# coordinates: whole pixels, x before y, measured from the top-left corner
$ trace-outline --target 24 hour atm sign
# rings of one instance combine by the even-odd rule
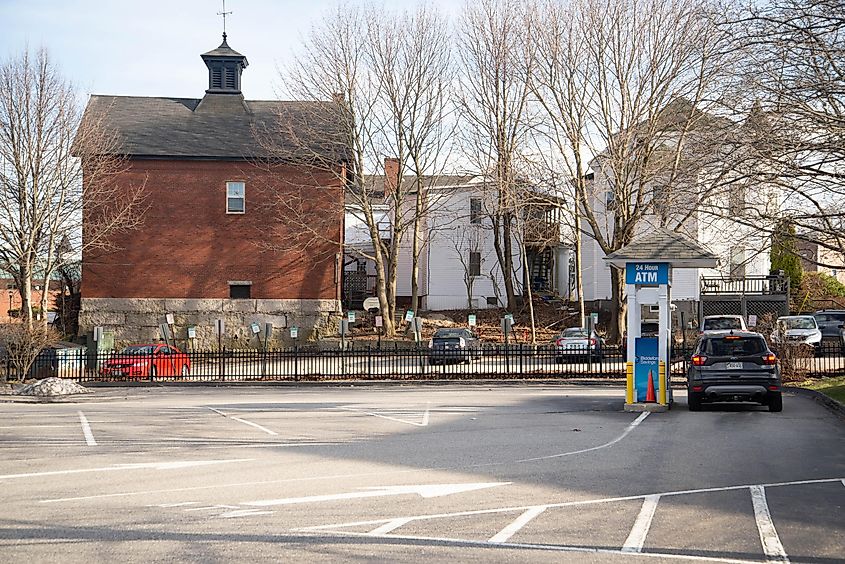
[[[626,284],[652,285],[661,285],[669,283],[669,263],[626,263]]]

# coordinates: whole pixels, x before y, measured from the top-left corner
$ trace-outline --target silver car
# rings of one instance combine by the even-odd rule
[[[772,333],[771,338],[773,343],[778,345],[787,343],[798,344],[804,344],[813,347],[816,354],[821,350],[822,333],[814,316],[810,315],[799,315],[797,316],[782,316],[777,319],[775,330]]]
[[[554,341],[555,349],[555,363],[561,363],[568,358],[590,357],[590,359],[597,361],[602,359],[604,340],[594,332],[589,333],[585,328],[567,328],[562,331]]]

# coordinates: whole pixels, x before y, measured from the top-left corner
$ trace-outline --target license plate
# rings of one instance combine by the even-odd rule
[[[742,369],[743,367],[743,363],[741,362],[730,362],[726,363],[726,368],[729,369]]]

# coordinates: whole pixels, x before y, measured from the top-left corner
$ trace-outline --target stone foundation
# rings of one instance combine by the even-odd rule
[[[225,326],[223,345],[229,348],[257,348],[259,344],[249,327],[254,322],[260,324],[262,341],[265,322],[273,323],[274,329],[268,347],[292,346],[294,341],[290,338],[289,327],[299,327],[298,342],[303,343],[324,337],[337,335],[341,306],[337,300],[319,299],[289,299],[279,300],[257,299],[184,299],[160,298],[82,298],[79,319],[80,335],[91,335],[95,327],[100,326],[106,331],[114,331],[116,347],[136,343],[157,342],[162,338],[158,325],[165,323],[165,314],[173,314],[176,346],[188,348],[188,327],[195,326],[196,336],[189,345],[196,350],[217,348],[216,319],[223,319]]]

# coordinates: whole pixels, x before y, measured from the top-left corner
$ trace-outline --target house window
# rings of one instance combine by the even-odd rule
[[[480,224],[482,219],[481,210],[481,198],[470,198],[470,223],[475,224]]]
[[[226,182],[227,192],[227,197],[226,212],[230,214],[243,214],[245,211],[245,186],[244,182]]]
[[[251,282],[229,282],[229,295],[230,299],[251,299]]]
[[[469,262],[468,275],[471,276],[476,277],[481,275],[481,253],[479,252],[471,251],[469,254]]]
[[[492,297],[488,296],[487,298],[486,296],[486,301],[487,305],[492,306],[498,306],[498,299],[494,296]]]

